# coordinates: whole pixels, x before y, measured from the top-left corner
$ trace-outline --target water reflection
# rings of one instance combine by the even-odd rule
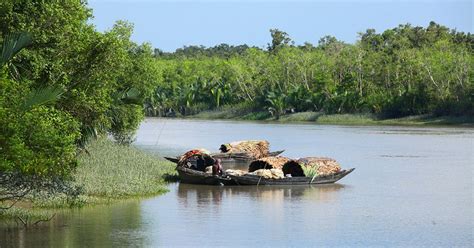
[[[126,246],[130,245],[143,246],[146,244],[146,236],[139,234],[142,227],[140,205],[140,201],[126,201],[111,205],[91,207],[69,211],[60,212],[51,222],[41,225],[24,228],[21,226],[14,226],[4,227],[0,233],[0,247],[107,247]]]
[[[251,200],[262,201],[270,201],[274,203],[286,201],[293,201],[308,200],[326,202],[336,201],[337,195],[333,193],[348,187],[342,184],[314,185],[286,186],[228,186],[224,187],[201,185],[179,184],[177,194],[180,204],[184,207],[191,207],[195,202],[197,208],[206,208],[210,205],[219,206],[224,198],[251,198]]]
[[[284,156],[301,157],[314,154],[336,158],[344,168],[356,167],[358,171],[343,179],[340,184],[311,186],[247,186],[224,187],[170,184],[170,193],[136,202],[129,202],[70,211],[42,227],[28,229],[0,227],[0,247],[101,247],[144,246],[149,247],[270,246],[280,247],[355,246],[460,246],[471,247],[473,243],[472,226],[473,193],[472,173],[474,162],[473,151],[474,129],[459,128],[351,127],[332,126],[267,124],[238,122],[223,122],[168,120],[162,135],[158,135],[163,120],[147,119],[140,128],[136,145],[164,155],[176,155],[195,147],[217,148],[220,144],[234,140],[251,139],[267,139],[272,145],[272,150],[286,149]],[[246,169],[245,165],[233,166],[238,169]]]
[[[341,212],[341,204],[344,200],[344,192],[353,187],[340,184],[312,186],[215,186],[180,184],[171,184],[169,193],[163,196],[144,201],[142,205],[143,219],[150,223],[150,228],[155,230],[150,238],[150,243],[160,246],[179,246],[194,247],[197,240],[200,247],[217,246],[266,246],[270,245],[283,246],[308,246],[316,236],[310,236],[316,233],[324,233],[334,229],[327,229],[336,223],[331,221]],[[314,223],[323,223],[319,231],[314,231]],[[214,233],[222,234],[222,238],[212,239]],[[297,240],[292,240],[288,235],[301,237]],[[181,235],[185,229],[188,235]],[[179,236],[178,240],[168,238]],[[255,233],[259,233],[258,237],[254,237]],[[166,208],[167,212],[159,211]]]

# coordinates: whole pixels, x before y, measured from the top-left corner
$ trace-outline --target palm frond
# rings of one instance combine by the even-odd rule
[[[139,90],[135,88],[130,88],[126,93],[124,98],[121,100],[128,104],[134,104],[141,105],[143,101],[143,96]]]
[[[24,32],[18,32],[20,33],[16,33],[8,34],[4,37],[3,42],[1,45],[0,66],[2,66],[10,60],[22,49],[26,47],[32,43],[32,38],[28,33]]]
[[[65,91],[62,87],[58,86],[48,86],[46,87],[34,89],[27,95],[22,106],[21,107],[22,110],[26,111],[37,105],[46,105],[55,102],[61,98],[61,96]]]
[[[98,135],[98,129],[95,127],[87,125],[86,125],[81,128],[81,137],[77,142],[78,147],[85,149],[86,146],[91,139],[97,139]]]
[[[113,94],[112,97],[118,104],[132,104],[141,105],[143,101],[143,96],[139,90],[135,88],[130,88],[125,90],[119,91]]]

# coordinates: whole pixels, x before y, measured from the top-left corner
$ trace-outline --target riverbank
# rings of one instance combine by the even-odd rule
[[[78,166],[74,176],[74,184],[80,187],[82,191],[78,197],[73,199],[61,194],[47,197],[38,195],[28,196],[29,200],[18,203],[10,209],[0,212],[0,219],[16,219],[20,218],[32,222],[43,219],[53,214],[56,209],[78,207],[100,204],[107,204],[119,200],[157,195],[167,192],[166,182],[166,178],[175,175],[174,164],[146,153],[134,147],[129,147],[116,144],[107,139],[103,138],[91,142],[87,147],[87,152],[82,152],[78,157]]]
[[[428,125],[427,126],[443,125],[474,126],[474,116],[443,116],[421,115],[411,116],[400,118],[381,118],[371,114],[325,114],[321,112],[305,112],[293,113],[280,116],[278,119],[272,116],[267,112],[245,112],[228,108],[224,108],[219,110],[203,111],[197,114],[185,117],[187,118],[200,119],[219,119],[242,120],[248,120],[269,121],[286,123],[287,122],[302,122],[320,124],[349,125],[393,125],[416,126]]]

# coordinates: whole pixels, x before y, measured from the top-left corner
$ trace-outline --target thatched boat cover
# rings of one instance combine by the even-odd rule
[[[243,152],[248,154],[253,158],[257,159],[265,157],[267,157],[269,153],[269,142],[265,140],[249,140],[245,141],[238,141],[221,145],[220,148],[221,152],[226,153],[241,153]]]
[[[301,166],[313,167],[317,168],[317,174],[320,175],[327,175],[336,173],[341,171],[341,168],[337,161],[331,158],[321,157],[305,157],[307,158],[302,158],[297,161]]]
[[[179,166],[180,166],[188,167],[188,161],[193,158],[200,158],[204,160],[207,166],[208,164],[210,165],[214,164],[214,159],[210,156],[210,152],[204,149],[193,149],[195,150],[191,150],[183,154],[180,158],[177,164]]]
[[[289,158],[283,157],[265,157],[256,160],[250,163],[248,171],[253,172],[260,169],[282,169],[285,163],[289,162],[290,160]]]

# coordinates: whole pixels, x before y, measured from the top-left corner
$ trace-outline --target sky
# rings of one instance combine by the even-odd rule
[[[246,44],[263,48],[271,41],[269,29],[275,28],[285,31],[297,45],[306,42],[316,44],[322,36],[331,35],[345,42],[354,43],[358,38],[358,33],[373,28],[378,32],[408,23],[417,26],[427,26],[431,20],[459,31],[473,33],[473,4],[471,0],[417,0],[413,1],[403,0],[338,0],[334,1],[324,0],[219,0],[179,0],[175,1],[165,0],[89,0],[89,5],[93,10],[94,18],[92,22],[101,32],[110,29],[117,20],[126,20],[134,24],[133,40],[138,43],[149,42],[154,47],[169,52],[184,46],[195,45],[213,46],[223,43],[234,45]]]

